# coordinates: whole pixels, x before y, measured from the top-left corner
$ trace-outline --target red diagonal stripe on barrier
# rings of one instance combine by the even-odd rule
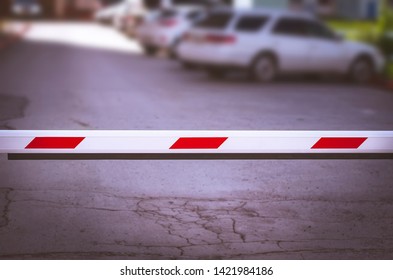
[[[177,140],[170,148],[171,149],[217,149],[229,138],[227,137],[196,137],[184,138],[182,137]]]
[[[332,137],[324,137],[317,141],[312,148],[313,149],[357,149],[369,138],[365,137],[358,137],[354,138],[346,137],[340,137],[336,138]]]
[[[84,137],[36,137],[24,148],[27,149],[74,149],[86,138]]]

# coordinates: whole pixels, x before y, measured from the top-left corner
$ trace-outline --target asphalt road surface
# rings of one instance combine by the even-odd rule
[[[393,160],[212,161],[8,161],[5,155],[0,155],[0,258],[5,259],[387,259],[393,258]],[[393,93],[375,88],[314,79],[286,79],[267,85],[252,84],[238,74],[223,81],[211,80],[202,73],[185,71],[176,62],[161,58],[144,58],[138,45],[110,28],[92,24],[35,23],[22,41],[0,51],[0,129],[91,129],[264,130],[393,130]]]

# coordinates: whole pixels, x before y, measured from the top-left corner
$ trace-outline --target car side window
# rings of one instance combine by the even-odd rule
[[[199,19],[200,19],[203,14],[201,11],[192,11],[190,12],[186,15],[187,19],[191,21],[195,21]]]
[[[244,17],[240,18],[235,28],[237,31],[248,32],[256,32],[262,29],[266,23],[268,19],[268,17],[262,16],[242,16]]]
[[[333,31],[332,31],[327,27],[321,23],[316,21],[308,21],[307,24],[307,32],[310,37],[318,38],[323,39],[334,40],[336,37]]]
[[[273,33],[275,34],[293,36],[302,37],[306,37],[308,32],[307,31],[307,26],[306,22],[302,19],[288,18],[282,18],[277,21],[277,22],[273,29]]]

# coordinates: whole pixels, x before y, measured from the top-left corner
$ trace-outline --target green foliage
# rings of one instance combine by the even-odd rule
[[[336,20],[327,21],[327,24],[337,32],[343,35],[347,40],[359,41],[369,43],[378,46],[385,55],[387,59],[387,62],[385,71],[385,75],[388,79],[393,80],[393,7],[388,6],[387,0],[382,0],[381,12],[377,21],[366,21]]]
[[[387,0],[383,0],[382,3],[378,25],[379,32],[382,34],[391,31],[393,31],[393,7],[389,6],[387,2]]]
[[[360,41],[369,43],[373,44],[377,44],[379,36],[378,27],[377,23],[373,21],[359,21],[339,20],[334,21],[327,21],[328,25],[332,28],[338,33],[342,34],[346,39],[356,41]]]
[[[387,57],[392,57],[393,55],[393,37],[387,33],[382,35],[381,35],[379,40],[378,41],[378,46]]]
[[[392,60],[388,60],[385,67],[384,74],[385,78],[387,78],[389,80],[393,80],[393,62]]]

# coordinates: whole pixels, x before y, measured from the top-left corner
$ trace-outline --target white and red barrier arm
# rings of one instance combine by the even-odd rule
[[[393,158],[393,131],[124,131],[112,130],[107,131],[45,130],[35,131],[1,130],[0,135],[0,153],[8,154],[10,159],[153,159],[300,159],[369,158]]]

